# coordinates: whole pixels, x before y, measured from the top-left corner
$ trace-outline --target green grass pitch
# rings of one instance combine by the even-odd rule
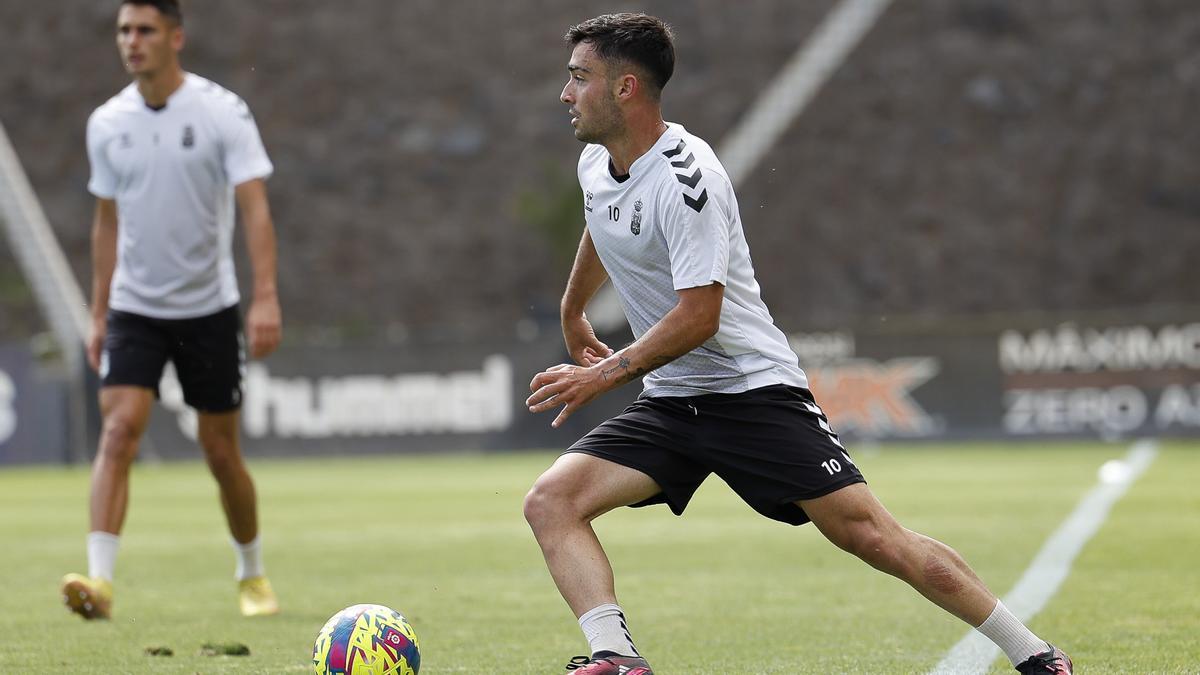
[[[117,567],[115,617],[109,622],[85,623],[62,608],[56,585],[65,572],[85,570],[87,469],[36,468],[0,470],[0,673],[311,673],[311,642],[326,618],[346,605],[367,602],[390,605],[407,615],[420,637],[424,673],[558,674],[569,657],[586,651],[576,623],[554,588],[520,512],[523,493],[555,455],[531,452],[509,455],[470,455],[252,462],[259,493],[267,569],[284,607],[280,616],[248,620],[237,614],[232,554],[211,479],[200,462],[137,467],[133,476],[131,504]],[[830,546],[812,526],[793,528],[759,518],[716,479],[707,481],[682,519],[661,507],[613,512],[596,523],[615,567],[619,594],[639,646],[661,674],[926,673],[967,630],[905,586]],[[1160,455],[1083,550],[1066,582],[1030,627],[1069,650],[1082,673],[1199,673],[1200,658],[1200,444],[1163,443]],[[1006,594],[1045,540],[1097,481],[1097,467],[1127,450],[1123,444],[969,445],[961,446],[888,446],[856,452],[858,463],[885,504],[906,525],[957,547],[997,594]],[[203,656],[201,644],[237,641],[250,646],[250,656]],[[170,647],[174,656],[148,656],[151,647]],[[1012,672],[1001,658],[991,672]]]

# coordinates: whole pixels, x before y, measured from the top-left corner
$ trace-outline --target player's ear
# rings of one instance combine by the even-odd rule
[[[184,30],[182,25],[176,25],[170,28],[170,40],[173,50],[177,52],[181,51],[186,41]]]
[[[640,90],[640,84],[636,75],[632,73],[625,73],[618,78],[616,83],[615,92],[616,97],[620,100],[629,100]]]

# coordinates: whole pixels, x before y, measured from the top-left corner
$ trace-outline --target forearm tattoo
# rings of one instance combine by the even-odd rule
[[[652,358],[650,367],[645,367],[630,371],[631,362],[628,358],[623,356],[619,357],[616,365],[600,372],[605,380],[614,380],[621,383],[629,382],[638,378],[653,370],[669,363],[679,357],[663,355]]]
[[[620,371],[625,371],[627,372],[630,365],[630,360],[622,355],[618,360],[617,364],[611,368],[606,370],[602,370],[601,372],[605,380],[609,380],[610,376],[614,376]]]

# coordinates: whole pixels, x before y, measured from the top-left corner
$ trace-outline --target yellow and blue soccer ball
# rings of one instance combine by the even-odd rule
[[[313,663],[317,675],[417,675],[420,665],[419,645],[415,632],[403,615],[385,606],[370,604],[358,604],[340,611],[328,620],[317,636],[313,652]]]

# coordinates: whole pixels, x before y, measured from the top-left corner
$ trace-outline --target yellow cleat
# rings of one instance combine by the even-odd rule
[[[70,610],[88,620],[97,619],[110,619],[113,594],[111,582],[100,578],[90,578],[80,574],[71,573],[62,578],[61,591],[64,602]]]
[[[278,601],[269,581],[265,576],[258,576],[239,581],[239,602],[241,614],[248,617],[272,615],[279,613]]]

